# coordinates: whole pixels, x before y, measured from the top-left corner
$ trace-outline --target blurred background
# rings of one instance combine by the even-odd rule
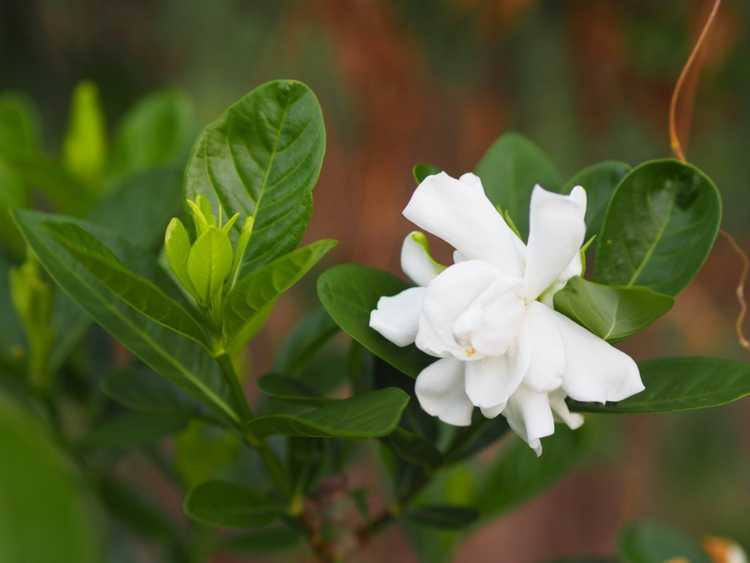
[[[140,97],[160,87],[178,87],[193,99],[201,126],[216,117],[223,108],[260,83],[273,78],[295,78],[307,82],[319,96],[327,123],[328,147],[308,239],[331,237],[342,241],[331,260],[340,262],[353,260],[397,272],[400,242],[410,227],[400,214],[414,186],[410,169],[415,162],[432,162],[455,175],[472,169],[487,146],[503,131],[519,130],[547,151],[567,177],[588,164],[611,158],[633,163],[669,155],[666,115],[672,88],[706,13],[708,3],[700,0],[329,0],[221,1],[181,0],[106,2],[95,0],[0,0],[0,90],[16,90],[33,97],[42,112],[45,143],[57,148],[64,133],[72,89],[82,79],[94,80],[111,124]],[[696,535],[721,534],[750,545],[750,401],[740,402],[726,409],[687,414],[589,420],[602,428],[594,457],[537,500],[471,535],[458,551],[457,562],[523,562],[582,553],[612,553],[617,530],[629,520],[646,517],[662,519]],[[724,197],[724,225],[746,249],[750,248],[750,163],[745,132],[750,131],[750,2],[726,0],[708,44],[687,147],[688,158],[715,180]],[[683,354],[740,357],[733,329],[737,308],[734,295],[741,263],[721,238],[704,270],[668,316],[626,346],[637,358]],[[271,354],[306,308],[315,302],[312,276],[279,304],[266,330],[252,345],[251,358],[256,375],[271,365]],[[376,541],[366,561],[417,561],[405,538],[395,528]]]

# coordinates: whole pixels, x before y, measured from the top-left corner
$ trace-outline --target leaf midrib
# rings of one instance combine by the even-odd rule
[[[628,282],[627,286],[629,287],[634,285],[636,281],[650,260],[656,248],[663,237],[671,218],[675,203],[675,199],[674,195],[671,199],[669,209],[664,221],[660,227],[653,243],[648,249],[639,266],[638,266]],[[650,202],[651,196],[649,191],[647,197],[649,201],[649,214],[653,215],[653,209]]]

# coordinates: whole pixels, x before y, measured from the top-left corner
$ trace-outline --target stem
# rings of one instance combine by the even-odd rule
[[[253,414],[237,375],[235,371],[233,363],[230,356],[224,351],[215,357],[221,369],[236,407],[240,409],[240,418],[246,421],[253,418]]]

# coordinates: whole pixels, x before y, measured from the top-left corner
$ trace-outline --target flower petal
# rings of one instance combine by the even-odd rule
[[[579,187],[574,188],[569,197],[547,191],[537,185],[532,193],[530,213],[530,233],[527,247],[525,276],[526,286],[526,296],[531,299],[535,299],[554,283],[573,260],[580,249],[585,235],[585,191]]]
[[[378,332],[384,337],[398,346],[402,347],[414,343],[418,330],[420,316],[422,312],[426,289],[421,287],[407,289],[393,297],[382,297],[378,300],[377,308],[370,313],[369,326]]]
[[[563,389],[559,389],[548,394],[549,401],[554,415],[555,420],[565,423],[569,428],[574,430],[580,428],[584,422],[584,416],[578,413],[571,413],[565,401],[566,395]]]
[[[536,392],[522,385],[518,389],[510,399],[506,408],[503,413],[513,431],[521,437],[535,452],[539,457],[542,453],[541,438],[554,434],[554,420],[547,394]]]
[[[401,252],[401,267],[405,274],[415,283],[420,286],[427,286],[445,267],[434,260],[430,254],[428,241],[425,235],[418,231],[414,231],[406,236],[403,242]]]
[[[560,313],[554,312],[565,350],[565,373],[563,379],[563,388],[569,396],[578,401],[598,402],[619,401],[636,394],[644,389],[637,364],[629,356]]]
[[[457,180],[443,172],[428,177],[417,187],[403,213],[406,218],[420,227],[447,242],[468,259],[480,259],[491,263],[501,268],[509,276],[521,276],[522,262],[513,239],[517,238],[486,196],[478,177],[472,174],[465,174]]]
[[[509,354],[498,356],[492,356],[478,361],[466,363],[465,372],[466,394],[474,405],[481,408],[488,408],[504,406],[510,397],[516,390],[521,382],[523,374],[520,370],[516,369],[514,358]]]
[[[495,406],[496,407],[482,408],[480,409],[484,417],[491,419],[493,419],[500,415],[506,407],[507,403],[503,403],[503,404]]]
[[[444,422],[457,426],[470,426],[473,407],[464,390],[464,363],[453,358],[443,358],[424,368],[417,378],[415,388],[415,393],[422,408],[432,416],[436,416]]]
[[[528,356],[528,367],[523,379],[525,385],[538,392],[548,392],[558,388],[562,385],[565,368],[565,352],[562,339],[560,335],[555,312],[547,306],[535,301],[527,306],[523,327],[519,336],[519,348],[523,349]]]

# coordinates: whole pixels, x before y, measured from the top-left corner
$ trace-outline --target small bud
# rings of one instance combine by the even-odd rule
[[[207,305],[215,301],[217,294],[221,295],[224,283],[231,272],[233,261],[233,250],[228,235],[220,229],[215,227],[210,227],[207,231],[200,235],[190,250],[187,263],[187,271],[198,300],[202,304]]]
[[[195,294],[187,269],[188,258],[191,248],[191,242],[187,230],[178,218],[173,218],[170,222],[166,230],[165,237],[165,251],[170,268],[181,285],[191,294]]]

